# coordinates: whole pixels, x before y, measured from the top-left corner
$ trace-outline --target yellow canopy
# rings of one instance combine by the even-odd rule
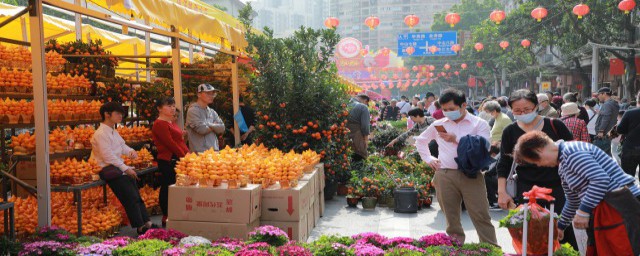
[[[351,94],[355,94],[361,92],[363,89],[359,86],[353,81],[343,76],[339,75],[338,76],[338,77],[341,82],[342,83],[347,85],[348,87],[348,93]]]
[[[204,41],[220,45],[225,48],[229,49],[232,44],[240,49],[244,49],[247,45],[242,30],[239,29],[239,22],[231,17],[210,11],[203,5],[192,0],[89,0],[87,1],[101,7],[127,16],[132,15],[149,21],[166,28],[172,25],[185,34],[191,33],[193,37],[198,38]],[[208,15],[214,13],[215,17]]]

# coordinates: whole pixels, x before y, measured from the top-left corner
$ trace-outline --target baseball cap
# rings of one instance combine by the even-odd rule
[[[198,87],[197,91],[198,93],[203,92],[216,91],[220,91],[212,86],[213,85],[207,84],[200,84]]]
[[[604,88],[600,88],[598,91],[598,93],[603,93],[610,94],[612,93],[611,89],[607,87],[602,87]]]

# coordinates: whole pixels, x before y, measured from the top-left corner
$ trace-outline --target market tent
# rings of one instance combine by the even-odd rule
[[[233,45],[242,49],[246,47],[247,43],[241,30],[205,13],[204,7],[189,0],[186,6],[182,4],[168,0],[156,0],[152,1],[146,0],[88,0],[88,2],[114,12],[129,16],[131,15],[143,19],[147,19],[151,22],[167,28],[173,25],[182,32],[186,34],[190,32],[192,36],[203,40],[204,41],[220,45],[228,49]]]
[[[340,76],[338,76],[341,82],[342,83],[347,85],[348,87],[347,89],[349,94],[356,94],[364,90],[354,82],[351,80],[339,75]]]

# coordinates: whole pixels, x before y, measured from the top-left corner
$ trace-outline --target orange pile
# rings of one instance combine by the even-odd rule
[[[23,155],[30,154],[35,152],[35,136],[30,134],[31,133],[23,133],[18,135],[11,138],[11,142],[9,146],[13,149],[13,153],[17,155]]]
[[[36,231],[38,216],[37,202],[36,197],[30,196],[26,198],[12,197],[7,201],[14,203],[15,229],[16,233],[18,237],[23,237],[27,235],[32,234]],[[4,234],[4,214],[0,214],[0,234]],[[0,202],[4,201],[0,196]]]
[[[61,74],[56,76],[52,76],[49,72],[46,77],[47,89],[58,90],[57,93],[70,94],[85,94],[91,86],[90,81],[83,76],[71,76],[67,74]]]
[[[47,67],[47,71],[54,72],[59,72],[63,70],[64,66],[67,62],[60,54],[55,51],[50,51],[45,53],[45,62]]]
[[[27,48],[18,46],[13,47],[9,46],[0,45],[0,66],[17,68],[26,69],[31,69],[31,63],[32,59],[31,52]],[[58,53],[54,51],[50,51],[45,54],[45,62],[47,67],[47,71],[57,72],[61,71],[66,63],[66,60]]]
[[[0,68],[0,88],[5,91],[12,92],[26,92],[27,87],[33,87],[33,77],[30,72],[26,72],[15,70],[9,70],[6,68]],[[18,86],[19,87],[26,88],[20,91],[18,90]]]
[[[75,143],[74,145],[74,149],[82,149],[86,148],[90,149],[91,148],[91,144],[90,140],[95,132],[95,128],[90,125],[85,126],[79,126],[74,129],[73,130],[73,135]]]
[[[8,99],[0,99],[0,120],[5,123],[16,124],[22,119],[22,123],[30,123],[33,116],[34,111],[34,107],[33,102],[28,102],[24,99],[17,101],[16,100],[7,98]],[[0,78],[0,84],[2,81]]]
[[[143,148],[139,151],[137,151],[138,155],[139,156],[135,159],[131,159],[128,155],[124,155],[120,156],[123,158],[125,164],[129,166],[133,167],[139,170],[147,168],[151,166],[153,160],[153,156],[151,154],[146,148]]]
[[[94,174],[97,174],[100,170],[100,168],[95,161],[91,160],[87,161],[68,158],[61,162],[56,160],[50,165],[51,179],[51,183],[56,184],[72,184],[76,185],[94,181]]]
[[[307,150],[302,153],[303,160],[306,166],[307,165],[315,165],[319,163],[321,159],[321,156],[314,151],[312,150]]]
[[[58,127],[51,131],[49,135],[49,140],[50,154],[57,153],[62,153],[70,151],[73,149],[71,144],[73,137],[73,135],[71,130],[68,126],[67,129],[63,130]],[[36,135],[31,135],[34,136]]]
[[[175,170],[181,179],[187,183],[182,185],[193,185],[197,182],[202,186],[210,184],[212,180],[237,180],[248,179],[254,183],[284,181],[295,182],[302,176],[306,163],[302,154],[298,154],[294,152],[284,153],[276,149],[269,150],[262,145],[258,146],[254,145],[248,146],[246,145],[238,149],[232,149],[228,147],[218,152],[211,150],[206,151],[198,155],[193,153],[188,154],[178,162]],[[307,153],[310,159],[315,158],[309,153]],[[189,177],[188,182],[184,178]]]
[[[84,101],[62,100],[48,100],[48,107],[49,119],[53,121],[70,121],[93,120],[97,120],[99,115],[99,109],[102,104],[98,101]]]
[[[132,127],[121,127],[117,128],[117,130],[120,135],[126,142],[131,143],[139,142],[144,141],[148,141],[150,140],[152,136],[152,132],[151,131],[148,127],[144,126],[139,126],[135,125]]]
[[[146,207],[149,208],[154,207],[159,205],[159,189],[154,189],[151,187],[147,185],[144,186],[144,187],[139,190],[141,197],[142,198],[144,202]]]

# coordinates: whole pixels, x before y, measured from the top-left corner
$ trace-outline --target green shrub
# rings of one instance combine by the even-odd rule
[[[170,243],[164,241],[153,239],[143,240],[132,243],[124,247],[114,250],[113,253],[114,256],[152,256],[161,255],[163,251],[172,247]]]

